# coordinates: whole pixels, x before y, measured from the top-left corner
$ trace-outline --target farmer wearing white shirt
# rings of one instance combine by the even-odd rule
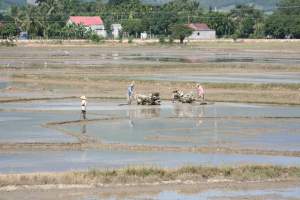
[[[81,111],[82,117],[85,121],[86,117],[86,112],[87,102],[87,98],[84,96],[82,96],[80,97],[81,101]]]

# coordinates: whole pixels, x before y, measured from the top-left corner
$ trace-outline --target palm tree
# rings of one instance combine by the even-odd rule
[[[40,29],[41,31],[42,24],[40,20],[40,17],[36,14],[38,14],[37,9],[35,6],[29,5],[27,6],[22,8],[21,10],[17,8],[13,8],[12,12],[13,12],[12,18],[13,16],[15,23],[19,26],[22,31],[27,31],[29,34],[34,35],[39,35]]]

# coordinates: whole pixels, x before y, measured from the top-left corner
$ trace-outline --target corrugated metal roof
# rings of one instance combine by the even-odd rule
[[[190,23],[192,24],[188,24],[188,27],[192,29],[192,30],[199,31],[207,30],[211,30],[208,26],[207,24],[203,23]]]
[[[99,25],[103,25],[103,23],[102,19],[98,16],[70,16],[69,20],[74,23],[78,25],[81,24],[85,26]]]

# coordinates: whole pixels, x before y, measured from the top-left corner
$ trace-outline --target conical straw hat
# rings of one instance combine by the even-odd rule
[[[81,96],[80,99],[85,100],[87,100],[86,96]]]

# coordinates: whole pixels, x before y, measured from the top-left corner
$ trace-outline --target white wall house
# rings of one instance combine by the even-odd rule
[[[114,39],[119,39],[122,29],[122,28],[121,24],[113,24],[111,25],[112,35]]]
[[[203,40],[216,39],[216,31],[209,28],[207,24],[201,23],[190,23],[192,24],[188,24],[188,27],[192,29],[193,31],[192,35],[188,37],[188,39],[193,40]]]
[[[140,38],[143,40],[145,40],[149,37],[148,36],[147,32],[143,32],[140,34]]]
[[[106,36],[107,38],[107,32],[106,32],[104,24],[102,20],[99,16],[70,16],[68,21],[67,24],[70,24],[83,25],[87,30],[90,29],[96,33],[98,35],[105,38]]]

